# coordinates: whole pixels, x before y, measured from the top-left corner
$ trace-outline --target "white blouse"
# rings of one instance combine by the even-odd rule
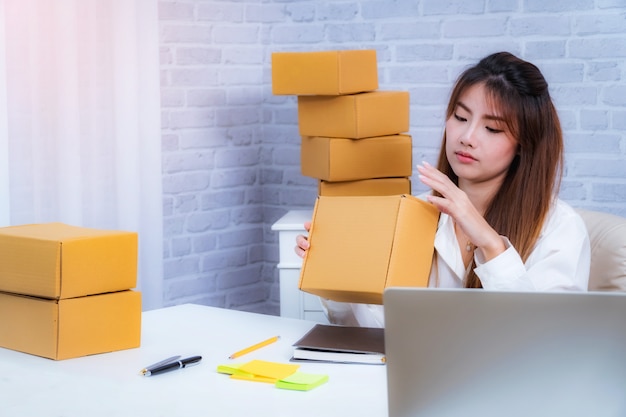
[[[476,264],[475,272],[480,279],[485,290],[502,291],[586,291],[588,286],[590,263],[590,247],[587,229],[581,217],[566,203],[557,199],[545,222],[535,247],[525,263],[506,237],[502,237],[507,249],[500,255],[486,262],[479,251],[475,251],[474,257]],[[450,216],[441,213],[435,239],[435,254],[429,280],[429,287],[454,288],[462,288],[464,279],[467,273],[454,229],[454,221]],[[384,327],[383,305],[345,303],[322,299],[322,303],[329,321],[336,324],[369,327]]]

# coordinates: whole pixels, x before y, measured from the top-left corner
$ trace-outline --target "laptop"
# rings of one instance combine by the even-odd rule
[[[390,288],[384,292],[385,332],[385,347],[387,358],[388,405],[389,417],[544,417],[626,417],[626,293],[538,293],[498,292],[464,289]]]

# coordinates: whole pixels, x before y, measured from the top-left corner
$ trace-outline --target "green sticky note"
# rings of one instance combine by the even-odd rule
[[[328,375],[318,374],[312,374],[300,372],[295,372],[295,373],[285,378],[278,380],[275,385],[277,388],[294,390],[307,391],[312,389],[327,382],[329,378]]]
[[[240,367],[243,365],[241,364],[222,364],[217,366],[217,371],[219,373],[227,374],[231,375],[238,372]]]

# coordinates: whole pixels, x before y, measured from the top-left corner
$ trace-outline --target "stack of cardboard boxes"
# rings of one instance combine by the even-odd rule
[[[299,286],[301,290],[337,301],[381,304],[384,289],[389,286],[427,286],[433,251],[434,236],[438,220],[438,212],[433,206],[410,195],[411,187],[409,178],[412,172],[412,137],[406,133],[409,129],[409,94],[403,91],[379,91],[376,52],[372,50],[349,50],[345,51],[299,52],[273,53],[272,58],[272,83],[274,95],[298,95],[298,119],[301,142],[301,170],[303,175],[318,178],[319,196],[316,202],[309,237],[311,244],[302,266]]]
[[[301,171],[303,175],[318,179],[319,195],[345,196],[364,195],[397,195],[411,192],[410,176],[412,171],[412,136],[403,133],[409,131],[409,93],[404,91],[378,91],[378,74],[375,50],[348,50],[299,53],[275,53],[272,57],[272,77],[273,93],[277,95],[297,95],[299,127],[301,137]]]
[[[52,359],[58,360],[137,347],[140,345],[141,322],[141,294],[131,289],[136,286],[138,242],[137,233],[83,228],[59,223],[46,223],[0,228],[0,346]]]

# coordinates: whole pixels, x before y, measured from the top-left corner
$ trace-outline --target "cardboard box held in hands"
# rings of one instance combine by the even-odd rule
[[[315,205],[309,239],[311,245],[302,264],[299,287],[303,291],[336,301],[361,303],[382,304],[382,296],[385,288],[396,286],[427,287],[434,251],[434,240],[439,218],[439,211],[429,203],[410,195],[392,196],[365,196],[353,197],[319,196]]]

